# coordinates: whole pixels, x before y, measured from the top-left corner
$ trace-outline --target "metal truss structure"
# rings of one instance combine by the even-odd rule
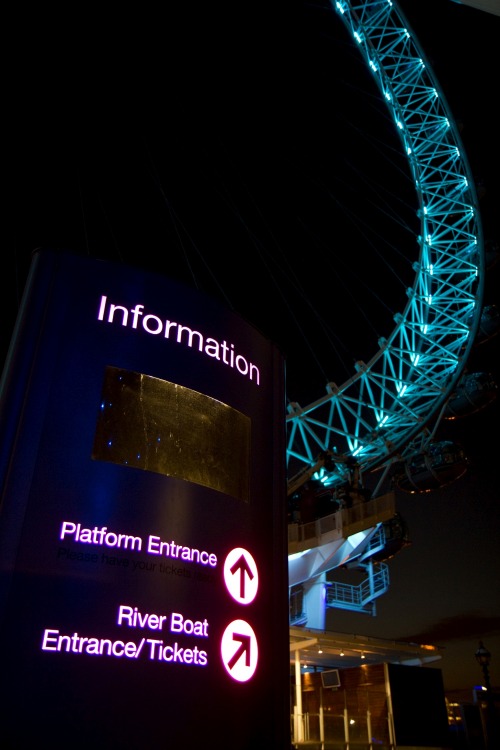
[[[415,276],[404,311],[394,316],[395,326],[389,336],[379,339],[379,349],[369,362],[357,361],[354,375],[342,385],[327,383],[326,394],[304,408],[297,403],[290,403],[287,418],[287,469],[290,484],[317,465],[319,456],[330,460],[320,461],[315,477],[333,487],[347,482],[353,461],[364,472],[389,465],[397,457],[398,461],[415,452],[429,438],[429,426],[438,419],[462,374],[479,327],[483,301],[485,251],[476,190],[457,127],[435,76],[397,3],[390,0],[356,2],[338,0],[331,5],[348,30],[372,74],[391,115],[409,165],[416,193],[420,233],[418,237],[419,256],[413,266]]]

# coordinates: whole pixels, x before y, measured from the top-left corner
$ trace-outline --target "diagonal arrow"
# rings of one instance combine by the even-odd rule
[[[241,643],[232,657],[228,662],[229,669],[232,669],[244,653],[246,655],[245,662],[245,666],[250,666],[250,642],[251,640],[249,635],[246,635],[237,633],[233,633],[233,640]]]
[[[240,557],[233,565],[230,569],[230,571],[233,575],[239,571],[240,575],[240,598],[245,599],[245,578],[244,574],[246,573],[251,581],[254,576],[248,564],[246,557],[242,554]]]

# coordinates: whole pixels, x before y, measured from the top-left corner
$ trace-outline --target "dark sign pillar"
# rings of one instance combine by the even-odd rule
[[[290,747],[286,512],[284,363],[275,346],[239,317],[192,290],[137,269],[68,254],[36,252],[2,385],[0,568],[2,711],[0,745],[20,747],[49,746],[128,748],[216,746],[222,748]]]

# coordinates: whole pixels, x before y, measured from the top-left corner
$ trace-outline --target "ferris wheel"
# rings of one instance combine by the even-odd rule
[[[413,285],[407,289],[406,307],[394,316],[394,329],[378,340],[378,350],[368,362],[356,361],[353,375],[344,384],[327,383],[325,395],[304,406],[292,401],[287,408],[287,464],[289,495],[311,476],[332,489],[349,481],[354,464],[360,473],[386,468],[426,448],[448,400],[460,380],[479,329],[483,304],[485,251],[476,190],[457,127],[444,96],[420,46],[397,3],[390,0],[357,2],[331,0],[332,8],[346,28],[372,76],[392,118],[414,183],[419,224],[418,255],[415,259]]]

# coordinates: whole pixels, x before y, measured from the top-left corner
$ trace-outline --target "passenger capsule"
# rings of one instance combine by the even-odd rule
[[[478,412],[493,402],[497,398],[498,392],[498,387],[491,374],[483,372],[469,373],[462,377],[455,391],[450,398],[446,406],[444,414],[444,419],[451,420]]]
[[[378,562],[382,562],[390,559],[403,549],[411,545],[408,528],[406,523],[400,513],[396,513],[392,518],[382,524],[382,531],[385,541],[382,548],[369,557],[371,561]]]
[[[465,474],[468,468],[466,456],[462,448],[451,440],[432,443],[427,450],[408,458],[403,467],[402,471],[394,476],[394,482],[399,489],[409,493],[425,493],[442,488],[457,480]]]
[[[476,344],[480,344],[491,339],[500,332],[500,314],[497,305],[488,305],[483,308],[479,326],[475,341]]]

